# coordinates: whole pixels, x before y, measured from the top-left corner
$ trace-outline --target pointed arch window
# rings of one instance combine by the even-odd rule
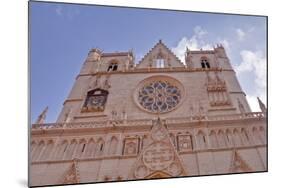
[[[107,102],[108,91],[101,89],[97,88],[99,89],[96,89],[92,90],[87,93],[87,96],[82,109],[82,112],[92,112],[103,111],[105,108],[106,100]]]
[[[156,57],[156,68],[164,68],[165,66],[164,54],[162,52],[160,48],[159,52]]]
[[[202,57],[201,60],[201,67],[205,69],[205,68],[208,69],[210,68],[210,64],[208,59],[206,57]]]
[[[114,59],[115,60],[110,61],[107,71],[109,72],[112,71],[117,71],[118,67],[118,61]]]
[[[156,68],[164,68],[164,59],[162,58],[157,58],[156,61]]]

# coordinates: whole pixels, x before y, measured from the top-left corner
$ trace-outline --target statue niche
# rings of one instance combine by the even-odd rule
[[[95,112],[104,111],[106,102],[107,101],[108,91],[98,88],[93,90],[92,90],[87,93],[87,96],[84,104],[82,110],[82,112]]]

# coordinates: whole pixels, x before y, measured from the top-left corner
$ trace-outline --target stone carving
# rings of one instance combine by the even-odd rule
[[[213,74],[215,74],[213,79],[208,71],[206,71],[207,82],[206,83],[208,95],[210,106],[222,106],[229,105],[231,104],[229,98],[227,91],[226,82],[220,78],[220,77],[217,71]]]
[[[253,170],[249,167],[249,166],[242,158],[237,152],[238,151],[234,151],[233,154],[232,161],[230,169],[230,173],[233,173],[238,172],[236,173],[243,172],[249,172]]]
[[[136,155],[138,152],[138,146],[139,140],[136,138],[125,138],[124,142],[124,146],[123,153],[125,155]]]
[[[190,135],[184,134],[186,135],[178,135],[177,137],[178,143],[178,147],[179,151],[191,151],[193,150],[193,146],[192,139],[191,135]]]
[[[105,108],[106,100],[107,102],[108,91],[101,89],[97,88],[99,89],[95,89],[88,92],[87,95],[85,102],[82,109],[82,112],[92,112],[103,111]]]
[[[144,147],[141,153],[138,157],[136,162],[132,169],[132,174],[134,174],[134,178],[141,178],[139,179],[148,178],[156,178],[176,176],[186,175],[187,174],[182,165],[181,160],[169,136],[167,129],[164,124],[166,123],[159,118],[153,122],[153,126],[148,136],[150,145]]]
[[[110,84],[109,77],[111,75],[108,75],[105,79],[104,83],[102,87],[104,90],[108,90],[111,86]]]
[[[168,168],[168,170],[169,174],[170,174],[175,177],[176,176],[180,175],[182,171],[182,169],[180,165],[178,164],[180,163],[173,162],[173,164],[172,162]]]
[[[80,182],[79,173],[78,169],[77,162],[74,160],[71,166],[64,176],[63,181],[62,183],[65,184],[75,184]]]
[[[151,136],[153,140],[157,141],[164,140],[162,139],[167,138],[168,134],[165,128],[162,124],[161,120],[158,118],[155,122],[153,127],[151,131]]]
[[[118,115],[116,110],[114,108],[111,112],[111,120],[117,120],[117,115]]]
[[[135,177],[140,178],[142,178],[148,175],[149,171],[146,166],[142,165],[138,167],[135,172]]]
[[[118,141],[118,139],[114,136],[111,138],[109,150],[109,155],[115,155],[117,151]]]
[[[164,142],[156,142],[148,147],[144,152],[143,155],[143,161],[144,163],[149,169],[154,170],[162,170],[168,167],[174,160],[174,153],[172,148]]]

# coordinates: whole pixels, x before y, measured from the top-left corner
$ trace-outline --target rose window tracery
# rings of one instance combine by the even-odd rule
[[[139,91],[138,94],[138,101],[141,106],[145,109],[151,112],[157,113],[161,113],[170,111],[172,110],[179,104],[182,97],[181,90],[176,86],[167,81],[157,80],[144,85]]]

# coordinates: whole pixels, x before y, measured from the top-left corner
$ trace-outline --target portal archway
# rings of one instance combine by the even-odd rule
[[[168,178],[173,177],[171,175],[165,172],[160,171],[156,171],[154,172],[144,178],[147,179],[153,179],[164,178]]]

